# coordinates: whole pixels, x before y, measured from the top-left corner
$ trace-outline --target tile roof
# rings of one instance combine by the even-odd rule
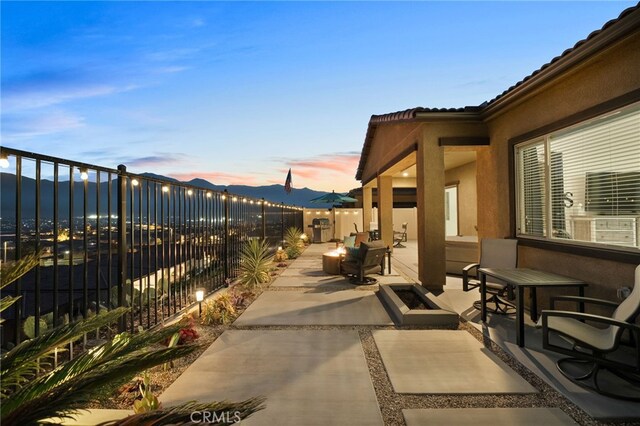
[[[477,106],[470,106],[459,108],[428,108],[418,107],[390,113],[378,115],[372,115],[369,121],[368,127],[356,175],[357,180],[361,180],[364,168],[377,125],[392,122],[408,122],[416,119],[417,114],[422,113],[448,113],[481,112],[518,88],[535,80],[544,71],[557,64],[560,60],[580,51],[587,44],[600,36],[612,27],[616,26],[620,22],[630,15],[640,10],[640,1],[639,3],[624,10],[618,17],[607,22],[601,28],[590,33],[585,39],[579,41],[572,47],[566,50],[541,67],[494,98]]]
[[[527,82],[543,71],[557,62],[561,59],[569,55],[591,40],[599,36],[603,32],[640,8],[640,1],[639,3],[624,10],[618,17],[608,21],[603,26],[603,27],[590,33],[586,38],[579,41],[572,47],[567,49],[559,55],[555,57],[535,71],[518,82],[494,98],[487,102],[486,106],[488,106],[523,84]]]

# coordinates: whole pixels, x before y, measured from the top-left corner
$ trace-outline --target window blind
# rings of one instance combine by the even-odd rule
[[[555,239],[576,240],[600,244],[640,247],[640,130],[640,104],[574,127],[547,135],[539,141],[516,146],[516,156],[518,163],[518,229],[521,234]]]

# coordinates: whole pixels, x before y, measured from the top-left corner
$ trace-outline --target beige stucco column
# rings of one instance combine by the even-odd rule
[[[424,287],[431,290],[442,290],[446,282],[445,233],[444,188],[445,184],[444,161],[444,148],[439,146],[437,137],[429,137],[426,131],[418,145],[417,158],[417,177],[416,181],[417,189],[418,219],[418,267],[419,279]]]
[[[370,232],[370,223],[372,220],[372,186],[362,186],[362,194],[363,198],[362,204],[363,216],[363,232]]]
[[[393,193],[392,176],[384,176],[378,175],[377,179],[378,201],[378,225],[381,239],[387,246],[392,247],[393,245]]]

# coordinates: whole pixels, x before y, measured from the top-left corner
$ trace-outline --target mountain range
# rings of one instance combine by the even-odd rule
[[[202,179],[197,178],[190,181],[182,183],[216,191],[227,191],[232,194],[254,198],[262,198],[273,203],[282,203],[290,205],[313,208],[329,208],[330,204],[312,203],[309,201],[326,193],[322,191],[318,191],[308,188],[293,188],[290,194],[285,193],[283,185],[250,186],[244,185],[217,185]],[[16,175],[8,173],[0,173],[0,215],[5,219],[15,217],[16,183]],[[23,175],[21,183],[21,195],[22,215],[23,219],[33,218],[35,214],[36,184],[35,179]],[[41,178],[40,187],[41,218],[48,219],[53,218],[53,200],[54,184],[52,180]],[[81,216],[83,212],[83,181],[75,181],[73,190],[74,196],[74,216]],[[69,198],[69,188],[68,180],[59,182],[59,191],[58,200],[61,211],[68,212]],[[88,212],[96,212],[95,204],[96,182],[88,182]],[[100,185],[101,214],[106,214],[106,203],[108,191],[108,183],[103,181]],[[173,182],[180,182],[175,179],[151,173],[144,173],[142,176]],[[112,210],[115,210],[117,191],[117,183],[115,179],[112,183]]]

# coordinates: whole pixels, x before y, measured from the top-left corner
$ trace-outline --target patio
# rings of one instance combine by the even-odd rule
[[[416,327],[396,327],[374,292],[376,286],[355,287],[342,277],[321,275],[321,255],[331,245],[315,244],[309,247],[245,312],[181,377],[159,397],[163,404],[170,405],[189,400],[238,399],[259,395],[267,396],[267,408],[249,419],[246,424],[362,424],[540,424],[543,418],[546,424],[602,424],[594,418],[640,417],[640,408],[631,404],[591,395],[571,387],[556,376],[552,358],[535,347],[540,339],[532,329],[527,348],[517,348],[507,319],[491,319],[485,331],[478,323],[479,314],[468,308],[478,295],[462,292],[459,278],[449,277],[445,291],[439,297],[446,300],[469,322],[454,330],[429,330]],[[417,253],[409,240],[409,248],[394,251],[393,274],[381,278],[380,283],[405,283],[410,281],[412,258]],[[560,396],[551,386],[564,393],[587,414]],[[497,345],[487,345],[485,336],[490,336]],[[542,381],[526,370],[522,365],[534,372]]]

